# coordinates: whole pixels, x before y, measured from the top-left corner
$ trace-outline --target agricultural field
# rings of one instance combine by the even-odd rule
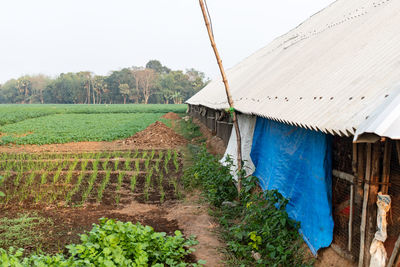
[[[0,256],[4,258],[9,247],[23,248],[23,255],[29,257],[37,253],[44,255],[71,255],[71,244],[79,244],[81,235],[99,223],[104,227],[104,217],[126,223],[147,225],[168,238],[181,242],[197,243],[189,237],[192,232],[186,233],[179,222],[180,218],[175,212],[182,212],[185,223],[189,220],[195,229],[201,229],[191,211],[187,211],[187,204],[180,204],[184,195],[182,182],[185,146],[191,137],[186,138],[178,134],[175,125],[179,125],[180,118],[186,110],[187,105],[0,105],[0,192]],[[181,261],[197,263],[197,256],[189,255]],[[11,250],[6,256],[18,258]],[[180,238],[180,229],[188,240]],[[188,253],[180,251],[180,258]],[[130,228],[141,227],[125,224]],[[87,143],[95,143],[95,149]],[[184,135],[192,132],[192,127]],[[172,119],[165,115],[172,115]]]
[[[0,105],[0,145],[17,144],[17,145],[32,144],[40,145],[47,144],[58,144],[71,142],[90,141],[112,141],[129,137],[142,130],[152,123],[158,120],[164,121],[161,117],[167,112],[184,113],[186,110],[186,105],[161,105],[157,104],[141,105],[131,104],[133,105],[25,105]]]

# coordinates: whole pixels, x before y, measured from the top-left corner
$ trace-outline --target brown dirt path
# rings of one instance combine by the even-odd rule
[[[218,225],[214,221],[212,217],[208,213],[208,206],[205,204],[200,202],[199,191],[185,198],[186,200],[170,207],[167,212],[167,218],[176,220],[178,224],[179,228],[183,229],[186,235],[195,235],[200,243],[195,247],[196,251],[194,253],[197,259],[201,259],[207,261],[205,266],[214,267],[218,267],[225,266],[223,262],[223,255],[220,251],[224,246],[219,240],[215,231],[218,229]]]

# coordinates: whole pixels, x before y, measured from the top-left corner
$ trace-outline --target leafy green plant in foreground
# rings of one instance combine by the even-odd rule
[[[58,254],[53,256],[45,255],[34,255],[23,258],[23,250],[17,250],[11,249],[8,252],[0,248],[0,266],[76,266],[152,266],[156,267],[169,266],[178,266],[182,267],[189,266],[201,266],[201,261],[198,263],[186,263],[184,258],[195,250],[191,247],[199,243],[192,237],[186,239],[179,230],[173,236],[169,236],[162,232],[155,232],[150,226],[143,226],[139,223],[135,224],[105,219],[102,218],[99,225],[94,224],[92,229],[89,233],[81,235],[79,244],[74,244],[66,246],[69,252],[68,256]]]

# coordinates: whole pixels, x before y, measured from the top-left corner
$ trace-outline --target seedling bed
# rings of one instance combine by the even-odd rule
[[[72,154],[51,153],[42,155],[30,154],[2,154],[0,161],[0,174],[4,177],[0,190],[5,193],[6,197],[0,199],[0,208],[15,205],[26,207],[39,206],[78,206],[87,204],[108,205],[117,205],[136,201],[155,204],[178,198],[180,194],[180,183],[179,178],[182,173],[182,162],[180,153],[172,150],[151,150],[147,151],[121,151]]]

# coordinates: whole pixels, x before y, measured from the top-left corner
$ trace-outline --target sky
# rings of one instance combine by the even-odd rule
[[[0,83],[27,74],[43,74],[54,76],[64,72],[92,71],[96,74],[105,75],[111,71],[133,66],[144,66],[150,59],[155,59],[172,69],[181,69],[194,68],[204,72],[211,79],[217,78],[219,74],[218,68],[206,31],[198,0],[27,0],[0,0]],[[215,39],[225,68],[230,68],[277,37],[287,32],[317,12],[330,4],[333,0],[207,0],[212,20]]]

